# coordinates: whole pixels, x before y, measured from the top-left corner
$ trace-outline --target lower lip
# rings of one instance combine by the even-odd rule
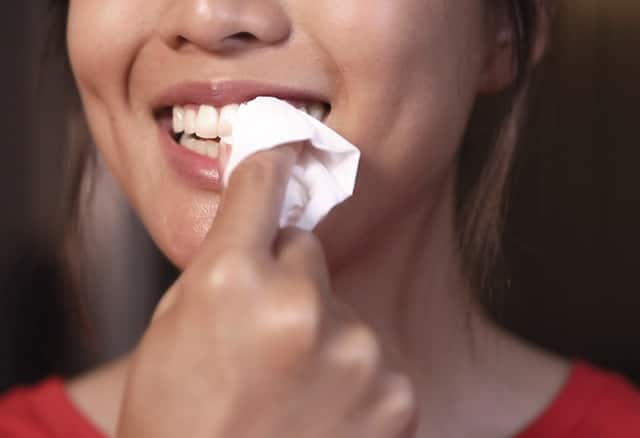
[[[176,142],[170,132],[160,127],[160,139],[167,154],[170,163],[175,172],[189,184],[197,188],[210,191],[222,192],[222,172],[221,165],[218,159],[214,159],[194,152]]]

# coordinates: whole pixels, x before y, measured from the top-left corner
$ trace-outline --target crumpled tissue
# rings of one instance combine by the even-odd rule
[[[226,186],[233,171],[245,158],[259,151],[269,149],[286,143],[308,141],[308,147],[303,148],[291,172],[280,217],[280,227],[293,226],[306,230],[311,230],[336,206],[352,196],[356,182],[360,153],[359,149],[339,134],[303,111],[297,109],[288,102],[272,97],[258,97],[239,106],[233,126],[232,136],[223,140],[232,146],[224,172],[223,181]]]

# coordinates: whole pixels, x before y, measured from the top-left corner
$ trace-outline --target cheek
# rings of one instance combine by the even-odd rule
[[[144,29],[131,17],[136,17],[135,10],[140,7],[140,1],[132,0],[71,0],[69,10],[67,36],[68,51],[73,72],[93,136],[101,152],[110,161],[114,161],[118,142],[115,137],[114,125],[117,121],[115,115],[125,113],[127,100],[122,98],[127,95],[127,74],[136,49],[142,39]]]
[[[362,156],[356,195],[341,207],[323,223],[318,231],[330,260],[347,263],[350,256],[362,250],[361,245],[378,232],[384,233],[388,224],[399,222],[417,210],[428,215],[449,192],[450,183],[455,180],[457,154],[475,98],[482,65],[484,28],[483,13],[478,0],[459,0],[453,8],[448,0],[392,0],[348,1],[334,0],[322,3],[328,20],[317,20],[330,26],[312,25],[318,41],[330,55],[338,82],[337,101],[328,122],[362,149]],[[335,229],[341,229],[341,241],[332,237]]]
[[[320,20],[330,26],[317,27],[318,40],[329,45],[325,50],[332,55],[341,87],[334,121],[338,130],[346,134],[363,149],[364,164],[376,178],[388,179],[387,187],[397,186],[404,181],[425,181],[446,168],[451,168],[473,104],[482,67],[484,24],[481,2],[470,0],[460,1],[453,9],[446,1],[426,0],[385,0],[344,2],[336,0],[322,3],[327,19]]]
[[[118,82],[113,78],[120,78],[126,69],[127,62],[132,59],[132,55],[144,30],[140,23],[135,18],[136,4],[139,9],[139,1],[111,0],[107,2],[98,0],[72,0],[70,4],[67,38],[70,59],[74,73],[82,86],[93,93],[100,94],[104,85]]]
[[[82,101],[86,117],[96,145],[114,174],[127,189],[131,184],[132,175],[136,174],[135,167],[145,168],[134,148],[127,147],[126,135],[132,131],[131,126],[140,125],[140,117],[133,109],[129,91],[129,77],[132,66],[140,47],[148,40],[154,18],[153,4],[146,4],[141,0],[71,0],[68,20],[67,39],[68,51],[73,72]]]

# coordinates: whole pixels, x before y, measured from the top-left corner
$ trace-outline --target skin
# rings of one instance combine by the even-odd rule
[[[292,418],[297,419],[295,436],[466,437],[511,437],[541,413],[565,381],[569,364],[520,342],[491,323],[475,303],[461,266],[454,225],[456,157],[476,96],[500,90],[511,82],[512,33],[506,15],[480,0],[462,0],[453,7],[445,0],[302,1],[294,0],[111,0],[70,0],[68,50],[91,130],[100,152],[159,247],[184,273],[167,293],[137,350],[124,359],[69,382],[69,396],[108,436],[175,436],[189,425],[193,436],[278,437],[291,435]],[[157,139],[151,100],[168,87],[187,80],[219,80],[233,78],[291,84],[325,94],[333,107],[326,123],[362,149],[362,159],[355,196],[334,210],[311,234],[293,230],[277,231],[275,217],[290,164],[301,145],[288,146],[254,156],[237,169],[225,194],[200,190],[185,182],[170,169]],[[535,45],[534,60],[544,53],[547,27],[544,18]],[[275,390],[288,403],[269,403]],[[238,32],[249,32],[254,39],[236,39]],[[235,339],[219,335],[234,327]],[[250,225],[236,218],[252,218]]]

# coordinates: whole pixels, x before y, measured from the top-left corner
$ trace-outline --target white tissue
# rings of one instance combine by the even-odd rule
[[[280,227],[294,226],[307,230],[313,229],[333,208],[353,195],[361,151],[337,133],[319,121],[285,101],[271,97],[260,97],[239,106],[231,138],[224,140],[231,145],[231,153],[223,175],[225,187],[233,171],[241,161],[256,152],[287,143],[309,140],[310,147],[304,148],[292,169],[291,177],[288,184],[280,217]]]

